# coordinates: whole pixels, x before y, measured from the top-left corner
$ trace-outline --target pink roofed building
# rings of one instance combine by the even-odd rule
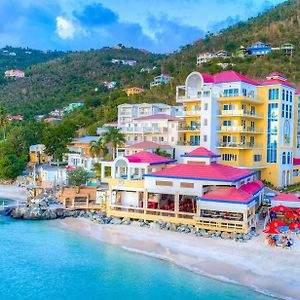
[[[5,118],[8,119],[10,121],[11,121],[15,120],[20,121],[24,120],[24,116],[22,115],[15,115],[17,116],[11,115],[9,115]]]
[[[21,70],[15,69],[17,70],[9,70],[5,71],[5,78],[24,78],[25,76],[25,72]]]

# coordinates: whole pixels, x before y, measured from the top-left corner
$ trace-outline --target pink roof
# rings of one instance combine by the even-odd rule
[[[145,141],[141,142],[131,145],[124,147],[127,149],[171,149],[174,148],[169,145],[165,145],[160,144],[150,141]]]
[[[162,73],[161,75],[165,77],[171,77],[171,75],[167,73]]]
[[[192,156],[199,157],[218,157],[220,156],[215,153],[209,150],[204,147],[200,147],[190,152],[185,155],[182,156],[188,156],[188,157]]]
[[[264,184],[259,180],[257,180],[243,185],[240,187],[240,191],[241,190],[248,193],[253,195],[254,194],[264,187]]]
[[[141,163],[158,164],[174,162],[175,160],[170,159],[153,153],[146,151],[142,151],[132,155],[126,156],[123,157],[127,158],[130,163]]]
[[[213,83],[214,81],[214,77],[211,75],[205,73],[201,73],[203,79],[205,83]]]
[[[199,180],[203,180],[222,181],[231,182],[236,181],[243,178],[248,177],[253,174],[246,170],[224,165],[219,164],[214,164],[209,165],[197,164],[179,164],[173,167],[168,168],[149,174],[148,176],[158,177],[181,178]]]
[[[224,187],[220,187],[222,188],[217,188],[214,190],[200,197],[201,200],[213,200],[230,202],[243,203],[250,203],[253,198],[251,195],[244,191],[234,188],[236,187],[230,187],[228,188]]]
[[[295,202],[300,202],[300,201],[296,194],[290,194],[283,193],[279,194],[271,199],[273,201],[278,201]]]
[[[215,84],[220,83],[233,82],[242,81],[250,84],[257,85],[259,83],[237,72],[232,70],[227,70],[229,71],[224,71],[216,74],[213,76]]]
[[[135,120],[161,120],[178,121],[182,121],[181,119],[167,114],[156,114],[152,115],[141,117],[134,119]]]
[[[295,88],[295,86],[288,82],[284,80],[277,78],[279,79],[267,79],[260,83],[260,85],[264,86],[265,85],[276,85],[280,84],[285,85],[292,88]]]
[[[278,72],[273,72],[269,74],[265,77],[279,77],[286,78],[286,76]]]

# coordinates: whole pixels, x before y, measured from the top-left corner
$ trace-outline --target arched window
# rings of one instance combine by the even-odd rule
[[[286,164],[286,152],[283,152],[282,157],[282,164]]]

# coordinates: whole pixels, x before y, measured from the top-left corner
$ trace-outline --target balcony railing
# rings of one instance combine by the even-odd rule
[[[195,116],[196,117],[200,117],[201,113],[201,110],[190,110],[188,111],[184,111],[183,114],[185,117]]]
[[[231,100],[229,101],[245,101],[249,103],[263,103],[264,101],[264,100],[256,96],[250,95],[244,95],[239,93],[230,95],[229,94],[225,94],[221,93],[217,99],[219,101],[225,101],[229,99]]]
[[[166,127],[123,127],[122,130],[125,133],[154,133],[167,134],[168,132],[168,128]]]
[[[178,129],[179,132],[190,131],[197,132],[195,131],[200,131],[200,126],[187,126],[181,125],[183,126],[179,126]]]
[[[218,128],[217,126],[217,131],[222,132],[227,132],[244,133],[254,133],[260,134],[258,133],[263,133],[263,129],[261,128],[255,127],[233,126],[219,126]]]
[[[224,110],[218,111],[218,115],[222,117],[227,117],[234,116],[239,117],[239,116],[243,117],[258,118],[263,118],[263,115],[264,114],[251,111],[247,111],[240,109],[242,110]]]
[[[246,143],[230,142],[220,142],[217,144],[217,148],[223,148],[246,149],[262,149],[263,147],[263,145],[259,143],[245,142]]]

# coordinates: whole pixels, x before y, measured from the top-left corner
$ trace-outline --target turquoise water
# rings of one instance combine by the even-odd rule
[[[8,300],[13,299],[116,299],[178,299],[182,300],[191,299],[238,299],[249,300],[257,299],[262,300],[270,298],[241,287],[209,279],[195,274],[162,261],[128,252],[119,248],[85,238],[55,226],[55,222],[29,221],[16,221],[8,218],[0,217],[0,299]]]

